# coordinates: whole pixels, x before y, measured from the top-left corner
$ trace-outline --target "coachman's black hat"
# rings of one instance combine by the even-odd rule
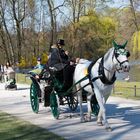
[[[57,42],[57,44],[64,45],[65,45],[65,43],[63,39],[59,39]]]

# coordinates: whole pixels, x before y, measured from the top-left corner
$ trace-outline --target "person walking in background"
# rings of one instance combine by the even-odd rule
[[[4,81],[7,82],[8,80],[8,74],[12,72],[14,72],[14,71],[11,65],[10,64],[9,60],[4,67]]]
[[[1,79],[0,78],[1,82],[4,82],[4,65],[2,63],[0,67]]]

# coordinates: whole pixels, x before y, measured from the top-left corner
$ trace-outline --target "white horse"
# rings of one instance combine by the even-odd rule
[[[92,113],[91,106],[91,97],[95,94],[99,107],[100,108],[99,111],[97,118],[97,124],[100,125],[105,125],[105,128],[109,131],[111,131],[112,130],[106,118],[106,113],[105,104],[110,94],[113,87],[113,85],[116,79],[115,75],[116,71],[123,72],[128,72],[130,68],[128,60],[128,58],[130,55],[130,54],[125,48],[127,42],[122,45],[118,45],[114,40],[113,43],[114,47],[110,48],[106,54],[101,58],[100,58],[96,61],[94,65],[92,65],[90,61],[86,60],[80,60],[76,67],[74,75],[74,81],[75,83],[82,79],[87,73],[88,66],[89,67],[91,67],[88,72],[88,73],[90,77],[84,80],[76,85],[77,90],[79,90],[77,93],[78,95],[80,106],[80,112],[81,122],[90,121],[91,119],[91,111]],[[85,118],[82,109],[82,91],[78,89],[82,89],[80,88],[84,87],[84,90],[88,92],[87,97],[87,103],[88,113],[86,117]],[[101,75],[103,76],[94,81],[91,80],[98,76]],[[84,86],[88,83],[90,82],[90,80],[92,84],[85,87]]]

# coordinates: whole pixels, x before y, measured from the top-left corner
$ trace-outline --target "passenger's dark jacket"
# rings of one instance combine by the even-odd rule
[[[69,62],[68,60],[68,56],[66,55],[64,50],[61,48],[58,49],[57,47],[52,47],[51,50],[50,55],[48,61],[48,66],[50,67],[54,67],[58,70],[62,70]]]

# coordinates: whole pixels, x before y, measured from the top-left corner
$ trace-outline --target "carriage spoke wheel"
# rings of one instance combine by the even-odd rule
[[[98,115],[99,111],[100,108],[96,98],[95,94],[94,94],[91,99],[91,108],[92,112],[96,117]]]
[[[69,109],[70,107],[71,111],[75,111],[77,109],[78,103],[78,95],[76,94],[71,93],[71,95],[69,95],[67,99],[68,101]]]
[[[39,101],[38,94],[39,90],[37,86],[38,85],[36,85],[33,83],[32,82],[30,89],[30,99],[31,105],[33,112],[38,113],[39,109]]]
[[[53,113],[54,118],[58,119],[59,117],[59,99],[57,93],[56,93],[53,91],[52,90],[50,97],[50,104],[52,115]]]

